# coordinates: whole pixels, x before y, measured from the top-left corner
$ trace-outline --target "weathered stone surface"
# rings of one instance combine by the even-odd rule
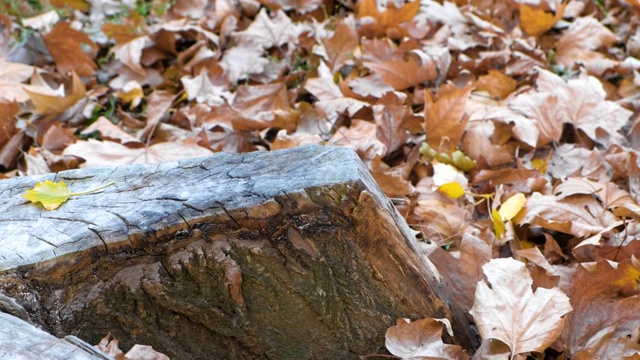
[[[0,312],[0,353],[0,359],[23,359],[27,360],[32,359],[65,360],[71,359],[78,360],[104,360],[109,358],[96,349],[92,349],[87,347],[80,347],[73,343],[53,336],[14,316]]]
[[[39,178],[16,178],[0,182],[0,268],[5,273],[0,279],[0,288],[26,309],[32,320],[59,337],[72,333],[94,344],[111,331],[125,348],[136,343],[150,345],[175,359],[206,359],[217,358],[338,359],[379,352],[384,348],[384,332],[397,318],[446,317],[453,321],[455,341],[470,349],[476,345],[462,314],[450,305],[447,295],[406,224],[380,190],[354,152],[344,148],[310,146],[266,153],[224,154],[174,163],[68,171]],[[49,212],[24,200],[21,194],[43,179],[64,180],[73,191],[83,191],[114,180],[116,184],[99,193],[74,197],[57,210]]]

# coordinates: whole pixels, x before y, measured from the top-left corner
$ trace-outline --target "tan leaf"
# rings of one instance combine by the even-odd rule
[[[445,344],[442,340],[442,331],[443,323],[437,319],[427,318],[412,322],[407,319],[397,319],[395,326],[388,328],[385,335],[386,338],[385,345],[389,352],[404,359],[411,359],[418,358],[462,360],[469,358],[460,346]],[[444,320],[448,325],[448,320]]]
[[[572,67],[576,64],[584,64],[592,75],[601,76],[607,69],[616,65],[618,62],[608,58],[603,54],[595,50],[602,48],[607,48],[612,46],[617,40],[615,34],[599,21],[592,17],[583,17],[575,20],[556,42],[556,60],[558,63],[568,67]]]
[[[81,168],[101,166],[112,166],[129,164],[158,163],[174,161],[183,159],[207,156],[212,155],[211,151],[197,145],[195,139],[189,139],[173,142],[165,142],[153,145],[148,148],[140,148],[132,149],[118,143],[106,141],[101,142],[96,140],[91,139],[88,141],[79,141],[69,146],[64,150],[63,155],[69,155],[79,157],[85,159],[85,163],[80,165]]]
[[[534,293],[531,288],[532,279],[524,264],[511,258],[493,259],[482,267],[489,282],[479,281],[476,289],[475,302],[470,312],[483,339],[491,338],[500,340],[509,346],[512,352],[512,356],[532,351],[542,352],[561,334],[564,323],[563,316],[573,310],[567,296],[559,288],[547,289],[539,287]]]
[[[139,140],[123,130],[108,119],[101,115],[94,123],[82,131],[82,134],[86,134],[90,133],[94,131],[99,131],[103,140],[114,141],[123,144],[128,144],[133,143],[143,145]]]
[[[125,355],[126,360],[168,360],[171,359],[167,356],[154,350],[151,346],[135,344]]]
[[[2,57],[0,57],[0,99],[11,101],[23,102],[29,100],[29,95],[22,89],[22,82],[30,78],[34,72],[34,67],[18,63],[8,62]]]
[[[528,224],[573,235],[580,238],[599,233],[619,220],[613,214],[605,210],[599,201],[588,195],[577,195],[569,199],[558,200],[555,196],[543,195],[536,192],[531,195],[527,200],[524,216],[517,222],[521,224]]]
[[[42,37],[56,63],[59,72],[64,73],[75,71],[78,75],[86,77],[93,75],[97,67],[92,59],[96,54],[98,50],[98,46],[91,40],[87,34],[73,29],[68,22],[58,22],[51,32]],[[92,52],[91,57],[81,49],[83,45],[88,45]]]

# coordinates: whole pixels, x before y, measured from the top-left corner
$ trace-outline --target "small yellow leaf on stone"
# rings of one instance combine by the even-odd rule
[[[513,219],[522,209],[526,201],[526,196],[522,193],[517,193],[505,201],[501,206],[498,212],[500,216],[501,221],[509,221]]]
[[[47,210],[55,210],[71,196],[71,192],[65,183],[62,181],[55,183],[47,179],[45,182],[38,182],[33,188],[23,195],[25,198],[34,203],[40,202]]]
[[[464,190],[461,184],[457,182],[450,182],[442,185],[438,187],[438,191],[453,199],[456,199],[464,195]]]

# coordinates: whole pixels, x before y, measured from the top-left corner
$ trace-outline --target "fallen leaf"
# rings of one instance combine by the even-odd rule
[[[85,98],[86,94],[86,89],[84,84],[74,71],[71,77],[71,88],[68,94],[64,91],[64,87],[61,85],[58,90],[54,90],[47,86],[41,85],[33,85],[34,83],[41,84],[46,84],[36,72],[32,80],[32,85],[24,85],[23,87],[34,104],[38,115],[47,115],[53,117],[64,113]]]
[[[72,196],[77,196],[95,192],[101,190],[106,187],[115,184],[112,182],[95,189],[81,192],[72,193],[65,183],[63,181],[53,182],[49,180],[45,180],[44,182],[38,182],[33,189],[27,191],[23,196],[26,199],[34,203],[40,202],[46,210],[55,210],[63,203],[67,201]]]
[[[451,183],[446,183],[438,187],[437,190],[442,193],[453,199],[457,199],[465,194],[465,191],[461,184],[457,182],[449,182]]]
[[[396,90],[400,91],[436,78],[437,72],[435,63],[431,57],[419,49],[411,48],[412,45],[406,42],[397,47],[388,39],[380,40],[376,39],[372,40],[362,39],[362,56],[363,64],[368,68],[379,75],[385,82]]]
[[[442,340],[442,330],[443,324],[439,319],[428,318],[412,322],[407,319],[397,319],[396,325],[389,328],[384,336],[386,337],[385,346],[389,352],[404,359],[416,359],[420,358],[439,359],[469,359],[460,346],[445,344]]]
[[[548,289],[539,287],[534,293],[531,288],[532,279],[524,264],[511,258],[492,260],[483,266],[488,282],[479,281],[476,290],[475,303],[470,312],[483,339],[493,338],[502,341],[510,347],[513,356],[531,351],[542,352],[561,334],[565,321],[562,317],[573,310],[567,296],[559,288]]]
[[[63,21],[56,24],[51,32],[43,36],[44,41],[58,67],[58,71],[64,73],[73,71],[80,76],[87,77],[93,75],[97,67],[92,58],[97,54],[98,46],[91,40],[87,34],[73,29],[68,22]],[[90,56],[82,50],[83,45],[87,45],[91,52]]]
[[[502,221],[511,221],[522,209],[526,201],[525,195],[521,193],[517,193],[502,203],[498,212]]]
[[[86,160],[80,167],[111,166],[130,164],[155,163],[159,163],[179,160],[189,158],[202,157],[212,155],[211,151],[197,145],[195,139],[188,139],[180,141],[159,143],[146,148],[140,148],[132,149],[115,142],[105,141],[99,141],[91,139],[87,141],[79,141],[69,146],[64,150],[63,155],[77,156]]]

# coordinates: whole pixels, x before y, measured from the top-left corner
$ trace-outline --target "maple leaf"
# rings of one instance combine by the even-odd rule
[[[97,53],[98,47],[85,33],[75,30],[66,22],[59,22],[49,33],[43,36],[44,41],[58,67],[58,71],[64,73],[73,71],[79,75],[87,77],[92,75],[97,68],[97,66],[92,59]],[[92,52],[91,56],[87,55],[82,49],[83,44],[88,45]]]
[[[26,199],[34,203],[40,202],[46,210],[55,210],[63,203],[67,201],[69,197],[83,195],[96,192],[114,184],[116,182],[111,182],[98,188],[85,191],[72,193],[65,183],[63,181],[53,182],[49,180],[45,180],[45,182],[38,182],[33,189],[27,191],[23,196]]]
[[[509,346],[513,356],[531,351],[542,352],[561,334],[564,323],[563,315],[573,311],[568,298],[559,288],[548,289],[539,287],[534,293],[531,288],[532,279],[524,264],[511,258],[492,260],[483,266],[488,282],[479,281],[476,288],[475,303],[470,312],[483,339],[493,338],[501,341]]]
[[[385,345],[389,352],[404,359],[420,359],[424,358],[435,359],[469,359],[460,346],[445,344],[441,339],[443,325],[447,327],[451,336],[450,325],[448,319],[439,319],[427,318],[411,322],[409,319],[397,319],[395,326],[388,328],[385,335]]]
[[[408,42],[403,42],[400,46],[396,47],[389,39],[376,39],[372,40],[362,39],[362,57],[363,65],[378,74],[385,82],[396,90],[403,90],[436,78],[437,74],[436,65],[432,58],[423,51],[419,49],[411,48],[413,45]]]

